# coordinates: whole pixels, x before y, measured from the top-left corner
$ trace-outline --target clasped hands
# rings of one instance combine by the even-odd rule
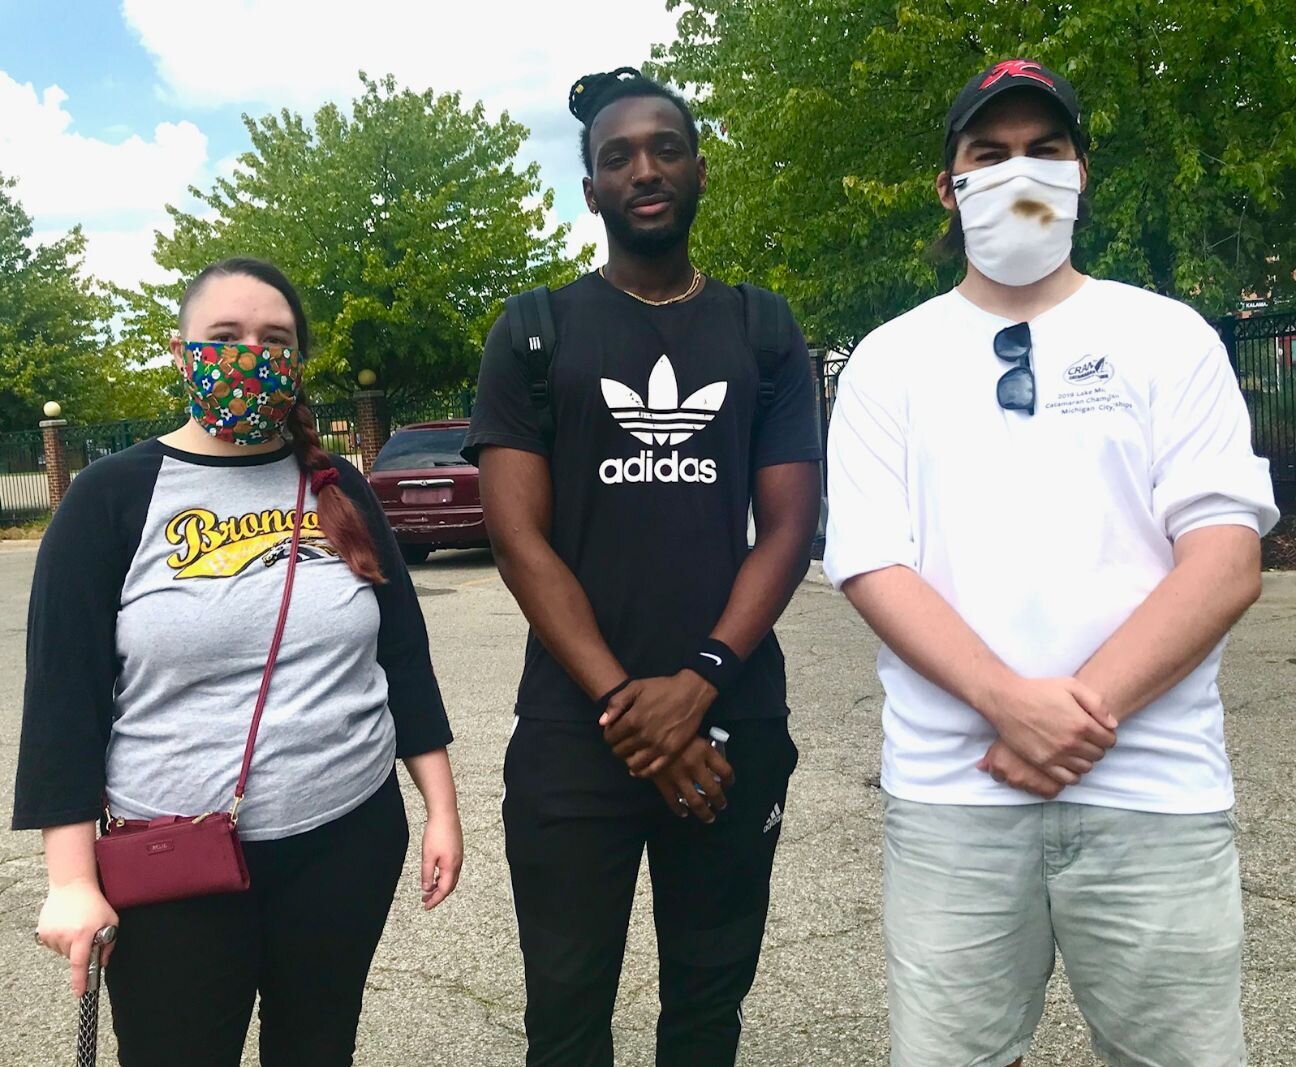
[[[672,676],[635,679],[613,696],[599,720],[606,742],[627,765],[632,776],[652,780],[672,813],[686,819],[690,813],[706,824],[715,822],[716,814],[727,806],[724,789],[733,785],[734,773],[726,759],[697,733],[703,718],[718,694],[714,686],[693,671],[685,669]]]
[[[1000,735],[976,767],[1001,783],[1053,800],[1065,786],[1077,784],[1116,742],[1117,720],[1104,709],[1102,696],[1075,678],[1025,679],[1017,677],[987,700],[982,712]]]

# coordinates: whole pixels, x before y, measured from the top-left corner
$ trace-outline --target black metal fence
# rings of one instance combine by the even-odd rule
[[[49,485],[43,435],[39,429],[0,434],[0,526],[18,525],[39,519],[50,511]],[[183,423],[184,414],[177,414],[146,420],[126,420],[94,425],[64,427],[62,433],[65,461],[68,471],[73,476],[94,460],[110,453],[121,451],[135,443],[173,430]]]
[[[417,422],[467,418],[471,415],[475,392],[471,386],[460,389],[426,394],[415,398],[400,399],[389,403],[389,413],[393,428]]]
[[[1296,349],[1296,308],[1283,312],[1254,314],[1221,319],[1215,324],[1224,343],[1250,413],[1254,446],[1257,453],[1268,459],[1279,506],[1286,509],[1296,505],[1296,372],[1292,358]]]
[[[472,388],[429,393],[417,398],[403,398],[387,402],[387,412],[392,430],[416,422],[466,418],[471,415],[474,393]],[[357,461],[360,451],[356,403],[350,399],[338,402],[313,404],[312,411],[325,449]]]
[[[0,434],[0,526],[20,525],[47,516],[51,509],[42,431],[35,429]],[[173,431],[183,423],[187,414],[179,412],[146,420],[128,420],[92,425],[69,425],[61,429],[67,466],[72,477],[95,459],[124,450],[137,442]],[[413,422],[468,417],[474,398],[471,387],[425,394],[421,398],[398,400],[389,404],[388,411],[393,428]],[[324,448],[359,464],[360,454],[356,402],[349,399],[340,402],[315,404],[312,409]]]
[[[824,459],[821,465],[825,493],[827,486],[827,440],[828,428],[836,398],[838,379],[848,360],[847,356],[816,349],[811,352],[815,380],[819,426]]]
[[[1296,314],[1296,310],[1225,317],[1215,322],[1251,414],[1255,452],[1268,459],[1280,507],[1296,507]],[[36,519],[50,510],[41,432],[33,430],[0,434],[0,526]],[[122,450],[138,441],[174,430],[184,421],[183,412],[150,420],[133,420],[88,426],[68,426],[64,431],[68,468],[74,474],[98,457]],[[414,422],[469,417],[474,398],[471,386],[390,402],[388,411],[393,428]],[[349,457],[359,457],[355,401],[314,405],[316,420],[325,449]],[[825,445],[840,374],[848,359],[843,355],[820,350],[813,353],[821,434]]]
[[[359,455],[359,446],[356,429],[356,410],[354,401],[348,400],[334,403],[318,403],[311,406],[323,447],[326,451],[347,457],[353,461]]]
[[[19,525],[49,512],[49,493],[42,433],[38,429],[14,433],[0,434],[0,525]]]
[[[1296,309],[1284,311],[1228,316],[1213,322],[1224,344],[1250,413],[1255,453],[1268,459],[1279,507],[1285,510],[1296,506],[1296,342]],[[837,380],[848,359],[835,353],[814,353],[821,430],[826,451],[827,430],[837,392]]]
[[[91,425],[69,425],[62,430],[68,469],[73,475],[98,458],[124,450],[139,442],[174,431],[183,424],[187,416],[183,411],[150,419],[127,420]]]

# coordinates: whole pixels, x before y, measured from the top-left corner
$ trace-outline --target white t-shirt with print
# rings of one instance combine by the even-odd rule
[[[1037,413],[1003,411],[996,399],[996,381],[1010,367],[992,351],[993,337],[1012,321],[984,312],[953,290],[880,327],[861,342],[841,377],[829,435],[829,521],[824,569],[837,588],[856,575],[898,564],[916,569],[1010,668],[1026,677],[1073,676],[1173,568],[1172,541],[1192,528],[1235,523],[1266,533],[1277,520],[1267,462],[1252,454],[1248,413],[1218,336],[1186,305],[1124,284],[1088,279],[1073,296],[1031,321]],[[1211,812],[1231,807],[1233,791],[1216,682],[1223,641],[1186,679],[1120,725],[1116,747],[1078,784],[1062,791],[1060,800],[1156,812]],[[882,784],[894,796],[918,802],[981,805],[1029,803],[1039,799],[1001,784],[975,767],[996,737],[990,724],[972,708],[923,678],[884,646],[877,667],[886,692]]]

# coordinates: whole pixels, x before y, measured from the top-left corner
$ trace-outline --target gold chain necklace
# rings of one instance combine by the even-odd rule
[[[662,300],[651,300],[626,289],[620,290],[636,300],[646,305],[658,307],[685,301],[694,295],[700,287],[704,276],[696,267],[690,285],[684,292],[676,296]],[[600,277],[607,281],[604,267],[599,267]]]

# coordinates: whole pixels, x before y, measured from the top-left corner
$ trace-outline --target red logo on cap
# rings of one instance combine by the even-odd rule
[[[984,90],[992,86],[1005,77],[1020,77],[1032,79],[1054,89],[1055,85],[1052,79],[1045,75],[1040,64],[1031,61],[1019,59],[1001,62],[994,67],[979,86],[979,90]]]

